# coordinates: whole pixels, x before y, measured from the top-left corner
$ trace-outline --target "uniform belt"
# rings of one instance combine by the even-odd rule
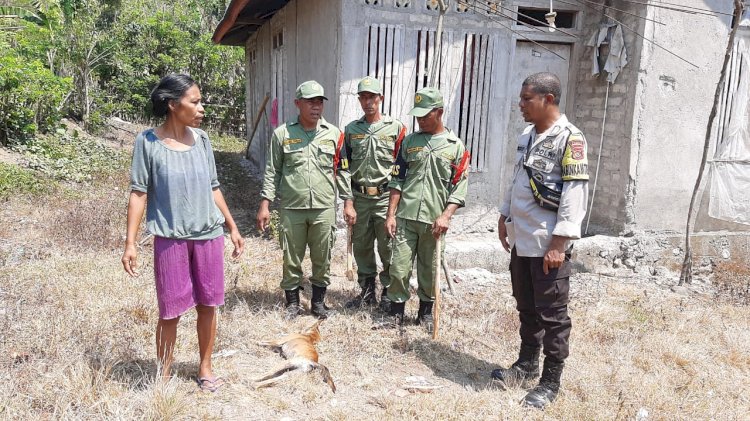
[[[366,195],[373,196],[378,196],[388,190],[388,182],[384,183],[378,186],[374,186],[370,187],[361,185],[353,181],[351,183],[353,190]]]

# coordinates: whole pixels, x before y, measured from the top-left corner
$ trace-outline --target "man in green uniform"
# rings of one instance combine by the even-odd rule
[[[467,174],[469,154],[461,140],[443,125],[443,97],[436,88],[422,88],[415,96],[413,109],[409,113],[417,118],[420,131],[409,135],[403,141],[394,166],[392,179],[390,183],[390,198],[385,229],[394,240],[391,263],[388,296],[392,301],[390,314],[392,318],[390,325],[395,326],[403,323],[405,302],[409,299],[409,280],[415,256],[417,261],[418,293],[420,302],[417,323],[425,325],[429,332],[432,328],[432,309],[434,298],[433,274],[435,270],[433,259],[438,239],[448,230],[452,216],[458,208],[464,206],[468,183]]]
[[[270,145],[261,194],[262,198],[257,215],[258,230],[264,231],[270,223],[269,204],[279,195],[281,204],[280,220],[283,232],[280,239],[283,252],[283,278],[280,287],[285,291],[287,318],[295,317],[301,313],[299,298],[300,284],[303,276],[302,263],[306,249],[309,245],[312,273],[310,279],[312,287],[311,313],[320,318],[326,318],[329,314],[324,302],[326,289],[330,282],[330,258],[335,236],[335,213],[336,191],[344,203],[344,218],[348,224],[356,223],[356,214],[352,201],[347,156],[343,145],[344,135],[337,127],[327,122],[322,116],[325,98],[322,86],[314,81],[307,81],[297,87],[295,104],[299,111],[297,118],[280,126],[274,131]]]
[[[407,131],[401,122],[381,113],[381,107],[383,96],[380,81],[371,77],[366,77],[358,83],[358,96],[361,107],[364,113],[363,117],[348,124],[345,129],[345,145],[350,161],[351,183],[357,217],[357,221],[352,228],[353,251],[358,270],[358,281],[361,287],[360,295],[346,304],[346,308],[355,308],[364,304],[373,305],[377,303],[375,292],[375,278],[378,274],[374,247],[375,240],[377,240],[377,250],[384,269],[378,275],[382,286],[380,308],[387,313],[390,308],[390,302],[387,297],[387,288],[389,284],[389,270],[391,254],[391,246],[384,227],[389,198],[388,189],[394,158],[394,153],[404,138]]]

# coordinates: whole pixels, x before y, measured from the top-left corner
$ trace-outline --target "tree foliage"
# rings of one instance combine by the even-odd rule
[[[244,129],[244,51],[240,48],[219,47],[212,44],[210,38],[225,9],[226,0],[0,0],[0,11],[8,12],[0,22],[0,88],[0,113],[0,139],[4,142],[23,142],[36,132],[48,130],[62,115],[80,121],[90,129],[100,128],[107,117],[114,116],[143,123],[151,122],[148,99],[150,91],[162,76],[171,73],[186,73],[192,76],[200,86],[206,103],[207,124],[220,131],[236,131]],[[29,115],[40,112],[38,116],[30,119]]]

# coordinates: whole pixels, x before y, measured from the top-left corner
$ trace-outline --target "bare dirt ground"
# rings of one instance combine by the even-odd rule
[[[221,309],[214,358],[215,372],[228,382],[215,394],[200,392],[192,378],[198,369],[194,311],[184,315],[179,328],[174,379],[160,383],[153,344],[157,314],[149,244],[141,249],[141,277],[127,278],[119,263],[124,231],[127,176],[97,184],[85,196],[55,195],[44,198],[13,198],[3,204],[0,219],[0,329],[0,417],[6,419],[242,419],[296,420],[433,419],[698,420],[749,420],[750,325],[748,308],[706,288],[672,291],[668,282],[653,283],[653,276],[635,273],[604,276],[585,272],[574,276],[570,310],[574,322],[570,356],[564,375],[560,399],[544,412],[522,408],[517,403],[527,391],[517,386],[504,391],[488,379],[491,369],[515,361],[518,323],[507,274],[473,270],[456,271],[464,281],[456,285],[456,296],[445,295],[440,338],[435,341],[418,326],[409,325],[400,331],[372,331],[371,324],[380,314],[366,310],[347,312],[339,307],[357,291],[344,277],[343,244],[337,244],[328,302],[341,311],[321,325],[320,356],[334,377],[339,391],[332,393],[317,374],[296,373],[277,386],[254,391],[251,379],[282,361],[280,356],[257,345],[258,341],[297,331],[314,321],[308,316],[289,323],[282,318],[281,254],[276,241],[258,236],[252,228],[259,186],[247,180],[238,161],[242,145],[224,141],[216,155],[229,205],[249,243],[240,261],[230,261],[227,248],[226,303]],[[417,304],[413,299],[407,306],[407,315],[415,316]]]

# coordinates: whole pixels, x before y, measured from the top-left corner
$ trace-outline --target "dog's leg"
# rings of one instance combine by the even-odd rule
[[[290,334],[281,338],[272,340],[266,340],[258,342],[258,345],[267,347],[278,348],[282,347],[284,343],[294,339],[298,339],[303,336],[299,334]]]
[[[275,368],[258,378],[253,381],[253,386],[256,388],[264,387],[265,386],[270,385],[284,378],[287,373],[298,368],[297,365],[291,362],[288,362],[284,364]]]

